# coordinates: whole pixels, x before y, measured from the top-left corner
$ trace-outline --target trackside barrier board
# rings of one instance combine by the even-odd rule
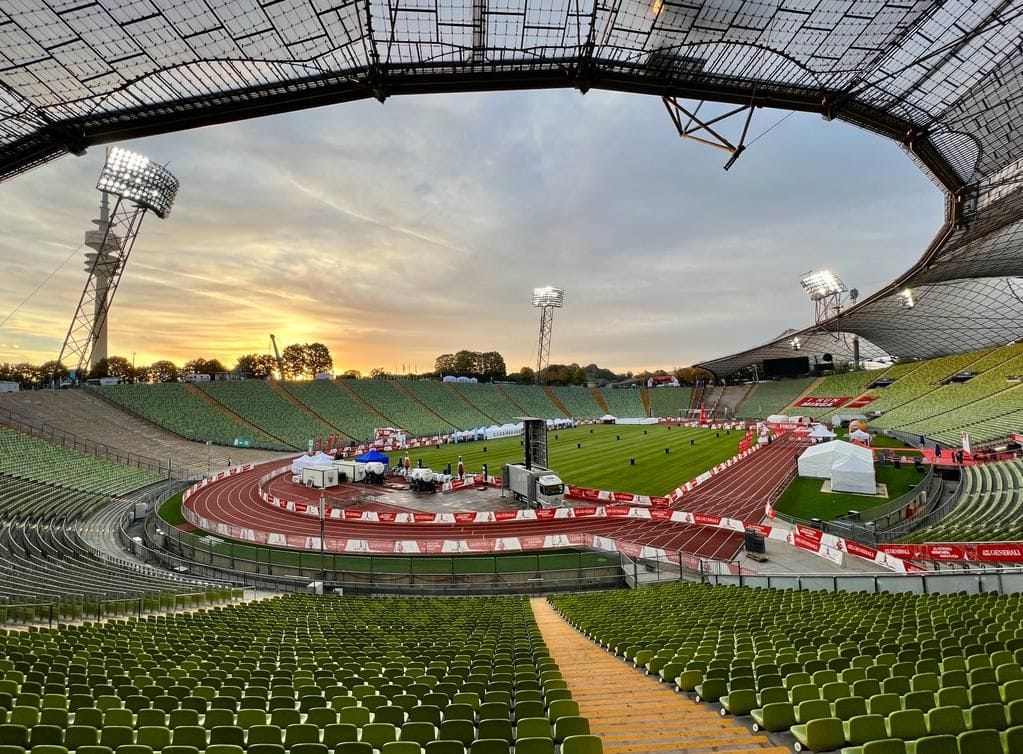
[[[956,562],[1023,563],[1023,542],[979,542],[975,543],[934,543],[912,544],[882,544],[878,548],[888,554],[902,559]]]
[[[474,511],[455,513],[356,511],[327,506],[327,514],[330,519],[373,524],[477,524],[540,521],[555,519],[634,518],[704,526],[738,532],[753,528],[766,538],[808,551],[841,566],[846,554],[868,560],[888,570],[901,572],[925,570],[892,554],[798,524],[794,531],[753,522],[690,512],[619,505],[534,510]],[[402,540],[376,537],[369,539],[327,538],[323,549],[332,552],[410,553],[481,552],[550,549],[585,546],[604,549],[593,544],[594,535],[579,533],[498,538],[475,538],[463,540],[428,539]],[[183,515],[188,522],[204,531],[214,531],[227,537],[259,543],[302,549],[320,549],[319,538],[260,531],[207,519],[183,505]],[[318,506],[284,500],[271,496],[260,487],[260,497],[269,504],[285,511],[319,517]],[[183,495],[183,504],[197,491],[226,478],[253,469],[250,464],[222,472],[190,487]],[[260,484],[289,470],[285,466],[260,477]]]

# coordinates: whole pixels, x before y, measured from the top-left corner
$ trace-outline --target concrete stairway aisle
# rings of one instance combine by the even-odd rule
[[[664,752],[682,752],[689,754],[716,752],[770,754],[788,754],[788,747],[772,746],[765,736],[753,733],[731,718],[724,718],[710,705],[696,703],[628,665],[589,640],[564,621],[545,599],[537,598],[531,601],[538,625],[549,650],[580,709],[580,715],[588,719],[592,733],[602,737],[604,754],[656,754]]]

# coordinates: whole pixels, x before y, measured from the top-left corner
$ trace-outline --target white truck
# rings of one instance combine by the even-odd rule
[[[516,499],[524,503],[529,507],[544,508],[563,507],[565,488],[563,482],[557,474],[546,468],[535,466],[528,468],[523,464],[506,464],[502,470],[503,488],[512,492]]]

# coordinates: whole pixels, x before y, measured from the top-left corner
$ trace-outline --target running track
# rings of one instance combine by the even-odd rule
[[[466,540],[471,548],[494,550],[493,541],[499,538],[519,538],[523,549],[542,549],[544,536],[598,535],[622,542],[651,546],[706,559],[729,560],[742,548],[743,536],[739,533],[696,525],[642,519],[584,518],[475,524],[408,524],[330,520],[324,525],[327,551],[345,552],[348,540],[367,541],[373,552],[395,552],[396,541],[438,542],[442,540]],[[702,484],[675,504],[676,509],[759,522],[763,518],[765,502],[780,493],[780,483],[793,472],[795,452],[803,446],[796,438],[784,436]],[[211,522],[285,536],[289,546],[304,547],[307,539],[319,537],[319,520],[269,507],[258,495],[258,478],[280,463],[274,462],[228,478],[192,494],[185,506]],[[438,552],[427,544],[422,551]]]

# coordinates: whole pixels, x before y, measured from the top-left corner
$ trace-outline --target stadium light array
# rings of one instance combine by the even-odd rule
[[[545,307],[552,306],[558,308],[563,307],[564,301],[564,289],[548,286],[538,288],[534,288],[532,296],[532,305],[535,307]]]
[[[812,301],[818,301],[828,297],[843,293],[848,290],[844,282],[828,269],[819,271],[811,271],[804,274],[800,280],[800,285]]]
[[[801,341],[799,337],[795,337],[788,341],[793,351],[799,351],[801,348]]]
[[[141,207],[152,211],[161,219],[166,218],[170,211],[179,187],[179,180],[164,167],[155,163],[143,155],[118,147],[108,149],[106,160],[98,180],[96,189],[126,199]]]
[[[899,294],[903,308],[912,309],[915,305],[915,299],[912,290],[908,288],[902,290]]]

